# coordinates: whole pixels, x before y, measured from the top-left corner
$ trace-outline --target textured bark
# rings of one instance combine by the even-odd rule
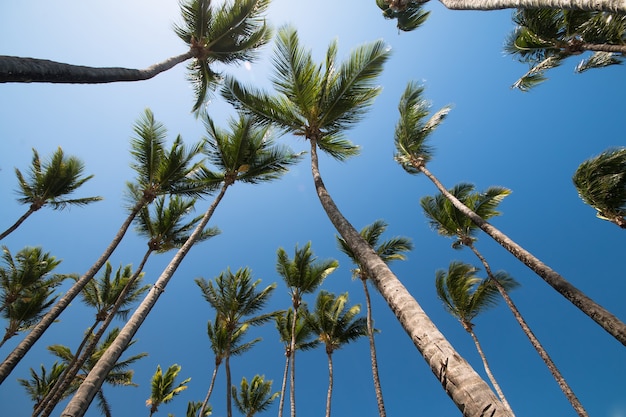
[[[94,366],[76,392],[61,415],[63,417],[83,417],[97,392],[101,387],[107,375],[110,371],[143,323],[182,261],[201,234],[212,216],[215,209],[225,194],[228,185],[224,185],[194,231],[175,255],[147,295],[128,321],[114,341]]]
[[[134,69],[115,67],[91,67],[67,64],[48,60],[24,57],[6,56],[0,56],[0,83],[16,82],[25,83],[35,82],[43,83],[92,84],[137,81],[146,80],[172,68],[178,64],[194,57],[193,49],[185,53],[168,59],[144,69]]]
[[[594,301],[560,275],[512,240],[507,236],[472,211],[451,194],[425,166],[419,164],[419,169],[435,184],[438,189],[451,203],[474,223],[508,251],[532,270],[558,292],[592,319],[620,342],[626,346],[626,324]]]
[[[327,352],[328,362],[329,378],[329,382],[327,394],[326,407],[326,412],[325,416],[330,417],[331,413],[331,404],[333,385],[333,369],[332,354],[332,350],[331,352]]]
[[[448,395],[464,416],[512,417],[495,395],[489,386],[457,352],[441,333],[404,286],[356,230],[343,216],[328,193],[319,173],[316,141],[311,139],[311,166],[315,187],[321,203],[330,220],[352,251],[372,282],[377,288],[420,353],[424,358]]]
[[[626,1],[622,0],[439,0],[445,7],[451,10],[495,10],[515,8],[545,8],[575,10],[600,11],[626,14]]]
[[[30,349],[77,295],[81,292],[84,287],[95,275],[101,268],[111,255],[122,239],[136,215],[146,203],[142,200],[136,204],[131,213],[125,221],[116,235],[105,251],[92,267],[67,291],[51,309],[19,344],[14,349],[0,365],[0,384],[4,381]]]

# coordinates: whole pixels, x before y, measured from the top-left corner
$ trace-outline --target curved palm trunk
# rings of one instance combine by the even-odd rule
[[[489,386],[449,343],[400,281],[347,220],[343,216],[326,190],[318,169],[318,160],[315,140],[309,139],[311,143],[311,167],[316,190],[321,203],[330,220],[346,242],[370,278],[390,307],[420,353],[424,358],[448,395],[465,416],[488,416],[493,417],[510,416],[510,414],[494,394]]]
[[[494,283],[520,326],[527,337],[546,365],[577,414],[581,417],[588,417],[588,414],[550,357],[527,324],[505,289],[498,280],[493,277],[490,267],[486,260],[478,250],[473,245],[469,246],[484,266],[490,280]]]
[[[366,318],[368,337],[370,349],[370,356],[372,369],[373,379],[379,414],[379,417],[386,417],[386,413],[383,399],[382,390],[379,377],[377,359],[376,349],[375,345],[373,324],[371,308],[371,301],[369,291],[367,287],[367,277],[362,275],[361,278],[365,294],[366,302]]]
[[[139,211],[142,209],[146,202],[141,199],[133,208],[130,214],[124,222],[114,238],[105,251],[92,267],[79,279],[73,285],[59,300],[41,320],[19,344],[14,349],[0,365],[0,385],[4,381],[30,349],[70,303],[82,290],[101,268],[111,255],[124,236],[128,228]]]
[[[186,53],[173,57],[144,69],[133,69],[114,67],[91,67],[67,64],[48,60],[23,57],[7,56],[0,56],[0,83],[15,82],[24,82],[84,84],[96,84],[129,81],[137,81],[146,80],[172,68],[178,64],[194,57],[194,51],[190,49]]]
[[[532,270],[558,292],[597,323],[620,342],[626,346],[626,325],[616,317],[567,281],[562,276],[539,260],[508,237],[472,211],[450,193],[423,164],[416,167],[433,182],[441,193],[460,211],[487,234]]]
[[[14,231],[32,214],[36,211],[32,207],[23,215],[11,226],[10,227],[0,234],[0,240],[4,239],[7,236]]]
[[[622,0],[605,0],[601,1],[585,0],[439,0],[445,7],[451,10],[497,10],[515,8],[547,8],[576,10],[601,11],[626,14],[626,2]]]
[[[91,403],[97,391],[102,385],[106,376],[110,371],[143,323],[178,267],[184,258],[200,235],[212,216],[215,209],[223,197],[229,184],[224,184],[220,192],[211,205],[194,231],[175,255],[152,288],[118,335],[114,342],[97,362],[66,407],[61,416],[66,417],[82,417]]]
[[[123,303],[130,289],[139,276],[153,250],[148,248],[140,264],[118,296],[117,300],[110,310],[94,336],[90,338],[93,328],[88,331],[88,333],[75,353],[74,358],[51,391],[38,408],[33,414],[34,417],[41,413],[41,417],[49,417],[52,412],[80,370],[83,365],[92,355],[105,332]],[[85,351],[81,354],[82,349],[87,341],[90,343],[85,347]]]
[[[286,356],[285,366],[284,371],[282,384],[281,389],[279,405],[278,417],[282,417],[283,415],[284,401],[284,396],[286,391],[286,387],[290,360],[290,355],[288,351],[289,348],[286,348],[285,356]]]
[[[331,413],[331,402],[333,386],[333,370],[332,355],[332,351],[328,352],[327,353],[328,360],[329,378],[329,383],[327,395],[326,408],[326,412],[325,416],[330,417]]]
[[[209,388],[207,392],[207,394],[200,408],[198,415],[198,417],[203,417],[204,415],[205,409],[207,408],[208,402],[212,393],[217,374],[219,367],[221,364],[221,360],[219,361],[216,360],[215,368],[214,369],[211,380]]]

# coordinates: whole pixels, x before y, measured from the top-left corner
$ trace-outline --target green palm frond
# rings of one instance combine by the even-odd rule
[[[327,353],[331,353],[345,345],[367,335],[367,326],[365,317],[356,317],[360,312],[360,305],[355,305],[346,309],[346,305],[348,301],[348,293],[344,293],[338,296],[323,290],[319,292],[316,300],[315,309],[309,317],[310,322],[314,332],[317,334],[320,341],[325,344]]]
[[[406,6],[400,9],[391,7],[386,0],[376,0],[376,4],[380,8],[385,19],[397,19],[397,28],[402,31],[407,32],[412,31],[420,27],[427,19],[430,13],[423,10],[423,2],[415,1],[407,1]]]
[[[606,67],[612,65],[621,65],[623,62],[622,58],[616,53],[606,52],[594,52],[591,56],[587,58],[582,60],[575,68],[575,72],[581,73],[586,71],[590,69]]]
[[[157,369],[151,380],[151,396],[146,402],[147,406],[151,407],[151,414],[157,411],[159,406],[162,404],[166,404],[173,400],[175,397],[188,388],[187,384],[192,378],[187,378],[175,386],[176,379],[182,368],[180,365],[174,364],[167,369],[164,375],[160,366],[161,365],[157,365]]]
[[[66,369],[66,364],[57,362],[55,360],[49,372],[42,363],[40,367],[42,373],[38,374],[33,368],[30,368],[30,372],[31,378],[27,380],[18,378],[18,382],[26,391],[30,399],[35,403],[35,407],[47,396],[60,377]],[[70,392],[67,392],[64,397],[68,396]]]
[[[295,335],[295,346],[297,350],[307,351],[314,348],[319,344],[319,340],[310,340],[313,335],[313,330],[308,319],[307,318],[310,313],[308,311],[305,304],[298,307],[296,322]],[[280,339],[285,345],[286,350],[290,348],[292,331],[293,315],[293,309],[289,308],[288,310],[275,316],[275,325],[280,335]]]
[[[248,417],[252,417],[256,414],[267,410],[275,399],[281,394],[278,392],[271,394],[272,380],[266,381],[263,376],[255,375],[249,383],[243,376],[239,391],[235,385],[231,386],[232,395],[235,401],[235,405],[241,413]]]

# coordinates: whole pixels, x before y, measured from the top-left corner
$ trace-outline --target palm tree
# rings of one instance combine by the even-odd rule
[[[312,293],[318,288],[328,275],[335,271],[339,263],[335,260],[324,260],[318,261],[311,249],[311,242],[307,242],[304,247],[300,248],[296,245],[294,259],[290,259],[283,248],[279,248],[277,252],[277,262],[276,267],[277,271],[283,278],[288,288],[291,298],[293,311],[296,313],[291,316],[291,340],[289,353],[291,363],[290,380],[290,389],[291,417],[295,417],[296,412],[295,391],[295,356],[297,340],[297,323],[303,295],[308,293]]]
[[[474,244],[476,240],[475,235],[478,231],[478,227],[458,209],[443,194],[439,194],[434,197],[427,196],[422,198],[420,203],[432,227],[444,236],[456,238],[452,248],[469,247],[483,265],[488,277],[499,292],[527,337],[552,374],[561,389],[579,416],[587,417],[586,411],[552,360],[526,322],[508,294],[506,286],[501,283],[501,279],[491,272],[490,265]],[[480,193],[474,191],[473,184],[459,184],[448,192],[467,208],[481,218],[485,220],[500,214],[496,209],[498,205],[506,196],[510,194],[510,190],[500,187],[490,187],[486,192]]]
[[[151,397],[146,401],[146,405],[150,408],[150,417],[158,411],[158,407],[162,404],[166,404],[170,402],[179,394],[188,388],[187,383],[192,379],[190,378],[185,379],[176,386],[174,386],[176,378],[182,368],[180,365],[174,364],[169,367],[164,375],[159,364],[157,365],[157,369],[151,380]]]
[[[428,103],[421,96],[424,88],[414,83],[409,83],[400,101],[399,107],[400,113],[400,119],[396,127],[395,138],[396,153],[395,159],[409,174],[417,174],[422,173],[430,179],[440,192],[456,209],[518,259],[531,269],[558,292],[591,318],[609,333],[626,346],[626,325],[612,314],[592,300],[553,270],[474,212],[451,194],[427,168],[426,164],[432,159],[433,151],[427,140],[429,136],[445,117],[449,111],[450,107],[445,107],[434,114],[427,121],[423,120],[428,116]]]
[[[226,377],[226,396],[227,416],[232,417],[231,392],[231,377],[230,366],[231,346],[236,331],[244,326],[255,326],[263,324],[272,319],[275,313],[255,315],[264,307],[277,284],[272,284],[259,291],[255,288],[260,284],[260,280],[252,281],[251,269],[241,268],[234,273],[228,269],[215,278],[215,284],[211,281],[199,277],[195,281],[201,290],[204,298],[214,309],[217,315],[216,323],[222,324],[226,331],[226,341],[223,354]]]
[[[235,405],[240,412],[247,417],[252,417],[256,414],[267,410],[272,403],[280,393],[271,393],[272,381],[265,381],[263,376],[255,375],[249,383],[245,377],[242,378],[239,392],[234,384],[232,387],[232,395],[235,400]]]
[[[293,319],[294,311],[292,307],[283,313],[275,316],[275,324],[280,336],[280,340],[284,344],[286,360],[280,394],[279,408],[278,417],[282,417],[283,413],[284,400],[289,369],[292,356],[292,334],[295,334],[294,351],[299,350],[303,351],[313,349],[319,344],[319,340],[311,340],[313,333],[310,323],[307,319],[308,311],[305,304],[301,304],[298,309],[296,321],[295,332],[293,330]],[[291,383],[295,382],[295,374],[292,374]],[[291,409],[295,410],[295,406]]]
[[[301,46],[295,29],[286,27],[279,30],[276,42],[275,64],[273,82],[278,94],[274,96],[239,84],[233,78],[226,78],[223,93],[224,97],[237,107],[252,114],[260,121],[277,125],[282,130],[304,138],[311,143],[311,169],[317,194],[323,208],[333,225],[355,254],[413,342],[442,384],[444,389],[459,408],[469,415],[489,410],[496,416],[508,414],[490,388],[449,343],[400,281],[341,213],[328,192],[320,175],[317,148],[342,161],[358,152],[358,148],[342,136],[343,132],[360,120],[381,89],[373,86],[389,54],[389,48],[381,41],[361,46],[352,52],[345,63],[336,63],[337,43],[330,43],[324,65],[315,65],[310,51]]]
[[[9,56],[0,56],[0,82],[38,82],[84,84],[104,83],[147,80],[183,62],[191,60],[188,77],[194,87],[196,94],[195,112],[206,101],[208,91],[214,87],[220,78],[219,72],[214,68],[215,64],[235,64],[253,60],[256,56],[259,48],[269,41],[271,33],[265,22],[264,14],[269,6],[269,0],[244,0],[215,7],[211,5],[211,0],[183,0],[180,4],[183,23],[174,26],[175,33],[190,48],[185,52],[144,69],[132,69],[115,67],[97,68],[66,64],[47,60]]]
[[[146,110],[143,116],[134,124],[135,137],[131,139],[131,154],[136,161],[130,165],[138,173],[135,182],[132,186],[141,197],[133,203],[128,216],[111,242],[104,252],[83,276],[69,289],[0,365],[0,385],[19,362],[49,327],[95,275],[106,262],[122,239],[136,216],[144,206],[150,203],[159,195],[166,194],[199,195],[200,191],[196,188],[188,185],[190,174],[198,169],[200,162],[193,162],[202,148],[199,144],[189,147],[185,146],[179,135],[168,151],[165,146],[167,132],[163,125],[155,120],[151,110]]]
[[[336,236],[340,250],[348,256],[357,267],[352,270],[353,276],[361,279],[366,299],[366,313],[368,336],[370,348],[370,354],[374,384],[379,414],[380,417],[386,416],[381,386],[378,371],[378,367],[375,343],[374,338],[374,331],[372,315],[371,299],[367,285],[368,275],[364,268],[361,267],[357,258],[343,238]],[[412,241],[408,238],[402,237],[395,237],[387,240],[379,244],[379,239],[387,228],[387,224],[383,220],[378,220],[373,223],[363,228],[360,233],[364,240],[370,245],[383,261],[387,264],[395,260],[405,260],[406,257],[403,252],[407,252],[413,249]]]
[[[597,210],[596,216],[601,219],[610,221],[625,230],[626,226],[626,181],[626,148],[616,148],[608,150],[593,158],[588,159],[579,165],[573,177],[573,181],[579,195],[584,202]]]
[[[473,319],[483,311],[496,305],[498,300],[498,290],[492,281],[488,279],[482,279],[476,276],[477,269],[470,265],[460,262],[452,262],[447,271],[437,270],[435,282],[437,293],[447,311],[457,319],[472,338],[483,363],[487,375],[503,404],[514,414],[500,387],[492,373],[483,350],[473,329],[474,325]],[[518,284],[513,279],[506,279],[498,282],[508,291]]]
[[[422,25],[427,19],[430,13],[429,11],[423,11],[423,3],[411,2],[402,7],[398,7],[398,1],[380,0],[376,0],[376,4],[382,11],[385,19],[397,19],[397,28],[402,31],[408,32],[416,29]]]
[[[513,87],[525,91],[546,80],[544,73],[548,69],[558,66],[568,57],[578,55],[586,51],[593,51],[593,55],[579,64],[576,68],[577,73],[590,69],[622,63],[621,57],[626,51],[626,15],[606,12],[575,11],[552,9],[518,9],[513,16],[513,21],[517,26],[506,42],[505,51],[532,67],[527,73],[514,83]]]
[[[67,396],[76,391],[84,382],[86,375],[91,371],[98,360],[107,350],[112,344],[120,332],[119,328],[113,328],[107,335],[90,357],[81,367],[82,372],[75,376],[75,379],[64,395]],[[147,356],[147,353],[141,353],[130,357],[121,361],[117,361],[111,369],[105,376],[105,382],[113,386],[137,386],[132,380],[134,372],[128,369],[128,367],[143,357]],[[63,363],[66,366],[74,360],[75,355],[71,352],[70,348],[62,345],[53,345],[48,347],[48,350],[60,359]],[[99,407],[106,417],[111,417],[111,409],[109,404],[103,393],[102,387],[100,387],[97,394]],[[129,345],[130,347],[136,342],[132,341]]]
[[[329,383],[326,406],[326,417],[330,417],[331,407],[331,401],[333,386],[333,369],[332,354],[345,345],[367,335],[367,327],[366,318],[357,316],[360,312],[360,305],[355,305],[347,309],[345,308],[348,301],[348,293],[344,293],[337,297],[333,294],[323,290],[318,293],[315,308],[310,317],[310,322],[314,332],[318,335],[318,339],[324,344],[328,360],[329,374]]]
[[[241,117],[237,120],[231,120],[232,134],[217,128],[207,115],[205,123],[209,137],[205,139],[205,152],[209,161],[222,170],[218,172],[211,171],[205,167],[200,169],[192,190],[212,189],[217,184],[222,184],[220,191],[192,233],[170,262],[146,297],[122,330],[114,345],[101,359],[95,370],[87,379],[70,401],[62,415],[67,416],[83,416],[94,396],[96,387],[102,386],[102,378],[121,354],[123,348],[128,344],[147,316],[184,258],[209,222],[217,206],[225,194],[227,189],[237,181],[253,184],[270,181],[278,178],[287,171],[288,167],[299,160],[300,156],[295,154],[288,148],[275,145],[272,137],[268,135],[268,128],[257,128],[250,118]]]
[[[0,241],[19,227],[28,217],[46,205],[58,211],[68,206],[81,206],[102,200],[102,197],[89,197],[73,199],[66,198],[94,176],[92,175],[82,177],[85,167],[81,160],[73,156],[66,157],[60,146],[53,154],[48,161],[41,162],[38,152],[33,148],[33,157],[27,178],[24,176],[19,169],[15,168],[15,173],[17,177],[19,186],[18,195],[18,203],[23,204],[29,204],[29,209],[13,225],[0,234]]]
[[[54,363],[49,373],[43,364],[41,366],[41,374],[38,374],[34,369],[30,368],[31,379],[18,379],[19,384],[24,387],[29,397],[34,403],[33,410],[37,409],[42,400],[47,396],[66,368],[66,364],[55,362]]]

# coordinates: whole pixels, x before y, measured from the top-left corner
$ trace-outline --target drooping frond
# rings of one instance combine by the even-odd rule
[[[401,2],[394,2],[387,0],[376,0],[376,4],[380,8],[385,19],[397,19],[397,28],[402,31],[407,32],[412,31],[420,27],[426,20],[431,12],[423,11],[423,2],[419,1],[405,1],[403,7],[393,7],[392,4]]]

